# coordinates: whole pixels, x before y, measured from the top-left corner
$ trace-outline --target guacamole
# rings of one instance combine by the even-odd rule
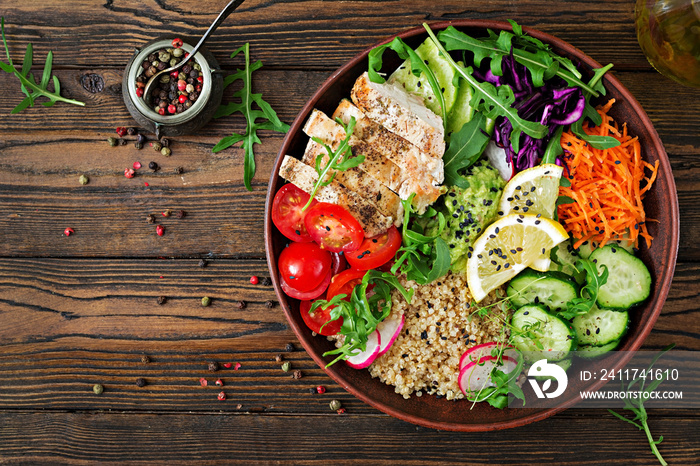
[[[462,272],[466,267],[467,254],[484,227],[496,220],[498,213],[498,206],[505,182],[496,170],[486,161],[479,161],[469,168],[465,176],[469,183],[469,187],[462,189],[452,185],[445,195],[438,200],[434,206],[436,210],[443,212],[447,220],[445,228],[441,236],[447,243],[450,250],[452,270],[456,272]]]

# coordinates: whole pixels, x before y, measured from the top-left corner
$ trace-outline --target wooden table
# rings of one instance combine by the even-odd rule
[[[220,463],[225,462],[365,464],[482,463],[656,464],[643,433],[602,410],[571,409],[538,423],[507,431],[471,434],[435,431],[398,421],[362,403],[331,381],[299,346],[278,305],[268,309],[267,301],[277,302],[272,287],[248,282],[251,276],[268,277],[263,238],[263,211],[268,178],[283,135],[265,131],[256,150],[258,166],[251,193],[243,188],[243,152],[236,147],[214,155],[210,149],[222,137],[246,128],[240,115],[213,121],[195,135],[174,138],[169,159],[147,147],[137,151],[130,136],[126,146],[110,147],[106,141],[118,126],[135,126],[121,99],[121,74],[135,47],[163,34],[200,35],[224,6],[225,0],[0,1],[13,60],[21,62],[27,42],[35,44],[35,74],[51,49],[63,95],[86,102],[85,108],[60,103],[52,108],[37,106],[14,116],[8,113],[22,98],[16,78],[0,73],[0,375],[0,463]],[[288,123],[329,74],[361,50],[394,33],[430,21],[464,18],[511,19],[565,39],[602,63],[614,62],[614,72],[639,100],[654,123],[669,153],[678,188],[682,225],[678,266],[669,298],[644,348],[659,349],[674,341],[680,349],[700,350],[698,304],[700,262],[700,182],[700,93],[663,78],[648,65],[637,44],[633,22],[633,2],[463,0],[331,2],[297,0],[285,2],[247,1],[227,20],[207,45],[229,73],[242,64],[228,55],[247,41],[253,58],[265,64],[254,76],[254,86]],[[697,411],[651,411],[652,433],[665,436],[660,451],[671,464],[700,463],[700,418]],[[88,74],[95,74],[105,83],[102,91],[91,93],[81,85]],[[278,355],[304,374],[298,381],[280,369]],[[143,166],[132,180],[124,177],[124,170],[138,160]],[[340,400],[348,412],[340,416],[328,408],[330,399]],[[161,238],[146,218],[150,213],[167,229]],[[187,212],[184,218],[160,216],[167,210]],[[217,401],[219,376],[228,400]],[[318,384],[328,388],[324,395],[309,393]],[[210,360],[222,365],[217,373],[207,370]],[[105,393],[94,395],[92,385],[103,384]],[[157,173],[146,168],[152,160],[162,167]],[[82,173],[90,178],[86,186],[77,181]],[[211,297],[210,307],[200,305],[203,296]],[[68,237],[62,232],[69,226],[76,232]],[[203,376],[210,386],[199,386]]]

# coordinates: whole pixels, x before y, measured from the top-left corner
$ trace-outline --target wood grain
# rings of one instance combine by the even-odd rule
[[[4,461],[35,463],[59,461],[74,464],[90,464],[99,456],[101,464],[151,464],[155,462],[173,464],[287,464],[358,464],[389,465],[397,464],[397,453],[401,455],[401,464],[580,464],[593,465],[613,464],[658,465],[641,432],[603,410],[572,410],[535,424],[506,431],[471,434],[444,432],[418,427],[381,415],[374,416],[347,414],[274,416],[260,415],[181,413],[164,415],[160,413],[57,412],[43,413],[21,410],[11,415],[0,414],[3,425],[0,436],[5,452]],[[700,437],[684,434],[698,428],[698,416],[679,417],[663,411],[650,415],[650,427],[655,436],[664,435],[664,440],[659,449],[670,465],[694,465],[700,461]],[[598,428],[590,430],[590,424],[595,418]],[[585,441],[571,441],[580,438],[585,431]]]

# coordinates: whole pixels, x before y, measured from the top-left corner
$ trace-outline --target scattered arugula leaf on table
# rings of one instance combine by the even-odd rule
[[[628,397],[624,398],[624,405],[623,409],[630,411],[635,415],[634,418],[630,419],[610,409],[607,410],[616,417],[635,426],[640,430],[644,430],[648,440],[651,450],[659,461],[661,465],[666,466],[667,463],[660,453],[657,446],[663,441],[663,436],[660,436],[658,440],[654,440],[648,425],[648,415],[644,406],[646,398],[641,396],[637,398]],[[641,391],[647,394],[655,390],[667,378],[667,374],[654,380],[650,385],[645,388],[646,377],[636,377],[625,387],[624,380],[622,383],[622,391]],[[651,363],[645,373],[648,374],[654,365],[662,355],[673,348],[676,344],[671,344],[662,350],[653,358]],[[639,385],[638,389],[634,389],[635,385]]]
[[[247,43],[231,54],[232,59],[243,51],[245,63],[244,69],[238,69],[234,74],[227,76],[224,80],[224,88],[239,80],[243,83],[242,88],[235,92],[233,96],[242,100],[238,102],[233,102],[220,106],[215,113],[214,118],[220,118],[238,112],[242,113],[247,121],[245,134],[234,133],[230,136],[224,137],[213,147],[212,152],[217,153],[237,143],[242,141],[242,147],[245,151],[244,162],[244,183],[247,190],[252,191],[251,183],[256,171],[254,152],[254,144],[262,144],[257,134],[257,130],[270,130],[285,133],[289,130],[289,125],[282,122],[269,104],[262,99],[262,94],[253,94],[252,89],[252,73],[263,66],[260,60],[250,65],[249,43]],[[260,118],[264,118],[263,122],[256,122]],[[257,105],[258,109],[253,109],[253,104]]]
[[[60,84],[59,80],[55,75],[51,76],[53,56],[52,50],[48,52],[42,76],[40,83],[36,83],[34,76],[29,73],[33,63],[33,47],[31,43],[27,44],[24,60],[20,71],[15,67],[11,58],[5,35],[4,24],[4,16],[0,20],[0,31],[4,48],[9,63],[0,62],[0,69],[10,74],[14,74],[18,78],[21,83],[21,90],[27,96],[10,112],[15,115],[30,106],[34,106],[35,100],[39,97],[49,98],[49,102],[40,102],[47,107],[53,106],[58,101],[72,104],[80,106],[85,106],[84,102],[66,98],[60,95]],[[52,92],[47,88],[51,80],[54,86],[54,91]]]

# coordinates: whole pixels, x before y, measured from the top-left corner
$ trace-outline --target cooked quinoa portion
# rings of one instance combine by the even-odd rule
[[[471,313],[479,308],[469,306],[473,303],[465,278],[460,275],[451,273],[428,285],[420,286],[411,281],[402,281],[405,287],[415,289],[410,306],[396,291],[392,297],[392,312],[405,314],[405,323],[401,333],[388,352],[377,359],[369,368],[370,374],[387,384],[394,386],[397,393],[407,399],[415,391],[417,396],[421,396],[423,392],[445,396],[448,400],[464,398],[458,385],[459,361],[463,353],[469,348],[484,343],[503,340],[507,335],[505,326],[506,314],[498,305],[494,306],[483,319]],[[493,293],[479,303],[479,307],[487,306],[498,300]]]

